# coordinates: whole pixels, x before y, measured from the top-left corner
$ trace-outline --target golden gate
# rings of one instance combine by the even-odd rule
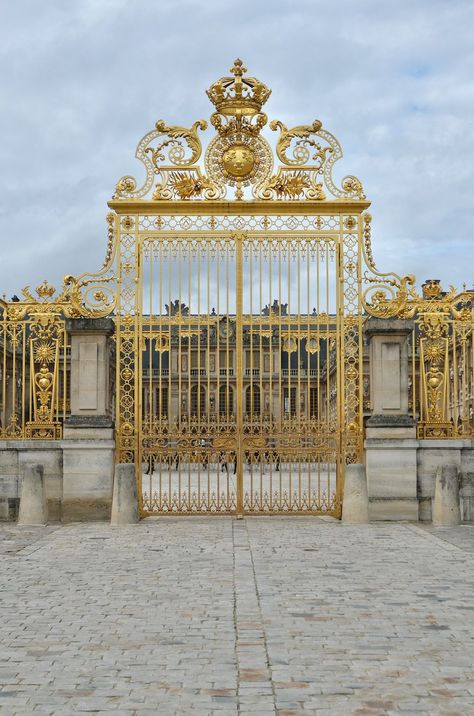
[[[203,170],[197,163],[203,150],[197,132],[207,127],[202,119],[190,129],[168,126],[160,120],[138,145],[137,155],[147,170],[144,185],[139,188],[131,176],[119,180],[109,216],[112,243],[117,246],[117,414],[118,461],[136,463],[142,513],[319,513],[340,514],[344,463],[359,460],[362,449],[362,316],[360,296],[363,212],[368,206],[357,178],[345,177],[339,190],[332,179],[333,163],[343,155],[337,140],[316,122],[289,130],[279,121],[269,125],[281,133],[275,151],[282,164],[274,171],[274,152],[260,132],[267,120],[260,108],[271,92],[257,79],[246,76],[241,62],[236,60],[230,77],[220,79],[207,91],[217,110],[210,120],[217,132],[207,146]],[[229,188],[235,191],[235,200],[225,198]]]
[[[139,142],[136,153],[146,173],[140,187],[131,175],[121,178],[109,203],[107,255],[98,274],[66,275],[58,292],[45,280],[32,293],[27,285],[10,303],[0,298],[0,440],[60,440],[71,411],[71,342],[69,319],[113,316],[115,323],[115,380],[100,387],[115,394],[116,460],[136,465],[141,514],[340,514],[345,464],[363,461],[364,416],[373,413],[368,349],[362,338],[365,317],[409,320],[411,373],[407,381],[407,410],[421,440],[471,438],[474,434],[474,311],[472,289],[444,291],[437,279],[427,280],[417,293],[414,277],[378,272],[371,250],[371,218],[360,180],[349,175],[336,184],[332,171],[343,153],[337,140],[317,121],[289,129],[280,121],[271,121],[268,127],[278,133],[273,147],[263,133],[268,121],[262,109],[271,92],[236,60],[229,76],[214,82],[207,93],[216,110],[210,118],[212,133],[203,151],[200,135],[209,125],[201,119],[188,128],[168,125],[161,119]]]

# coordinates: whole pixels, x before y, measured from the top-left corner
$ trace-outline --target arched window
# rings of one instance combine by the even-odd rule
[[[204,386],[200,385],[195,385],[191,387],[191,393],[190,408],[191,416],[195,415],[201,417],[206,414],[206,409],[205,390]]]
[[[259,386],[251,384],[246,391],[246,399],[245,403],[246,407],[246,413],[250,418],[255,417],[260,415],[261,408],[260,395],[260,390]]]
[[[233,415],[233,391],[231,387],[226,385],[221,385],[219,389],[219,414],[223,417],[227,419]]]

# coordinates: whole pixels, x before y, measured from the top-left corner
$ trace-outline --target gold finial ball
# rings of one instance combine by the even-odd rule
[[[236,144],[229,147],[224,153],[222,159],[222,164],[225,170],[229,175],[241,178],[249,174],[252,170],[255,164],[255,156],[253,152],[248,146],[241,144]]]

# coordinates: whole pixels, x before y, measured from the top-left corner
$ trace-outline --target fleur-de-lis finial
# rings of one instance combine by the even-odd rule
[[[234,61],[234,64],[230,71],[235,77],[241,77],[246,71],[247,73],[247,68],[243,65],[243,61],[238,58]]]

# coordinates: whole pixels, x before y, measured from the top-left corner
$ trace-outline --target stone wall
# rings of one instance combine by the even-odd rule
[[[113,351],[111,337],[114,330],[113,321],[109,318],[98,319],[70,319],[65,323],[71,342],[71,413],[63,427],[63,439],[55,441],[25,440],[0,441],[0,519],[16,519],[21,485],[25,465],[43,464],[49,521],[68,521],[110,519],[112,496],[114,464],[114,444],[111,391],[113,367]]]
[[[45,483],[47,498],[49,521],[61,521],[61,511],[63,480],[63,457],[61,443],[57,441],[16,440],[14,441],[0,441],[0,520],[13,520],[17,517],[21,487],[21,482],[25,466],[39,463],[44,466]]]
[[[66,426],[64,441],[0,441],[0,520],[15,520],[17,516],[22,477],[26,465],[41,463],[44,469],[49,521],[75,521],[106,520],[110,518],[113,484],[114,456],[113,428],[76,428],[71,439]],[[418,440],[411,437],[385,438],[379,433],[376,438],[366,438],[366,462],[370,520],[390,520],[431,521],[436,473],[439,466],[454,465],[459,469],[461,513],[464,521],[474,521],[474,440]]]
[[[0,520],[13,520],[17,518],[22,479],[26,465],[43,464],[48,512],[48,522],[109,519],[111,507],[114,463],[114,444],[110,428],[107,438],[101,432],[100,439],[89,436],[58,441],[42,441],[30,440],[0,441]]]
[[[372,413],[366,421],[365,455],[369,500],[369,515],[372,520],[412,520],[431,521],[436,474],[438,467],[454,466],[459,470],[461,512],[464,521],[474,521],[474,441],[469,439],[435,440],[417,439],[415,419],[409,414],[408,387],[408,345],[413,329],[413,321],[407,320],[369,318],[365,325],[365,334],[369,344],[370,358],[370,384]]]
[[[417,488],[420,510],[420,521],[432,521],[432,500],[434,496],[436,470],[440,467],[451,465],[456,467],[459,471],[461,514],[463,521],[474,521],[474,441],[469,439],[461,440],[419,440],[417,454]]]

